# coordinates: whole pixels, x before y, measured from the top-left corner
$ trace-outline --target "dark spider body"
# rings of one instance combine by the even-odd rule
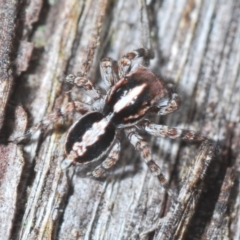
[[[170,95],[170,90],[166,87],[166,83],[158,78],[151,71],[144,67],[140,66],[135,69],[135,70],[119,80],[108,92],[105,101],[103,109],[103,113],[95,112],[88,113],[81,118],[70,128],[66,143],[66,153],[71,155],[75,164],[83,164],[100,159],[107,153],[113,142],[115,134],[115,130],[114,126],[117,128],[122,128],[136,124],[139,120],[145,116],[148,111],[159,103],[165,103],[167,98],[168,100]],[[106,124],[101,124],[104,120]]]
[[[142,118],[150,111],[156,112],[160,115],[164,115],[169,113],[178,109],[180,105],[180,99],[176,93],[173,93],[173,89],[163,80],[158,78],[154,73],[145,67],[141,66],[136,66],[132,70],[132,60],[138,57],[146,57],[150,51],[145,49],[138,49],[124,55],[118,65],[116,61],[110,58],[105,58],[101,61],[100,68],[102,77],[108,87],[106,96],[102,106],[99,106],[98,112],[91,112],[85,115],[81,118],[70,128],[66,142],[66,147],[67,159],[76,164],[86,164],[93,161],[105,158],[101,164],[92,173],[93,176],[100,177],[104,172],[115,164],[119,158],[120,144],[118,137],[118,133],[122,128],[127,137],[134,146],[140,151],[142,156],[148,165],[151,171],[158,175],[160,174],[160,169],[151,158],[151,152],[147,144],[137,132],[137,128],[145,130],[149,132],[154,131],[155,125],[148,127],[148,123]],[[69,75],[68,81],[78,86],[82,86],[85,90],[89,89],[94,90],[92,83],[85,77]],[[169,131],[168,132],[160,135],[167,135]],[[90,89],[85,86],[91,86]],[[143,120],[144,124],[140,124]]]
[[[141,48],[128,53],[122,57],[118,63],[114,60],[110,58],[104,58],[100,64],[101,76],[107,86],[107,92],[104,102],[101,94],[96,90],[91,82],[83,72],[78,76],[68,75],[66,79],[69,82],[84,89],[86,93],[93,99],[87,104],[77,101],[70,102],[54,113],[46,117],[38,124],[32,127],[25,136],[18,138],[18,141],[26,138],[38,129],[43,129],[75,111],[81,113],[88,112],[71,126],[68,132],[65,145],[66,157],[70,163],[81,165],[102,159],[101,163],[92,172],[93,177],[100,177],[118,161],[121,145],[118,132],[122,131],[126,136],[132,145],[139,151],[141,156],[153,174],[158,177],[163,187],[167,190],[167,182],[162,173],[160,168],[152,158],[151,150],[147,143],[138,132],[139,129],[157,137],[180,138],[190,142],[195,141],[203,142],[206,138],[192,131],[169,127],[151,122],[144,118],[148,112],[153,112],[159,115],[165,115],[175,111],[179,108],[181,102],[178,94],[173,91],[172,85],[159,78],[147,68],[142,66],[136,66],[132,67],[132,60],[139,57],[148,58],[151,51]]]

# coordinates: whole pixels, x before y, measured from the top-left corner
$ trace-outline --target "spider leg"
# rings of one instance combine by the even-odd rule
[[[109,169],[115,165],[119,159],[119,155],[121,147],[121,145],[119,141],[117,139],[116,141],[112,147],[112,148],[109,153],[106,159],[90,173],[89,174],[96,178],[98,178],[102,176],[105,172],[105,171]]]
[[[102,97],[99,91],[95,88],[93,84],[84,73],[81,72],[76,75],[72,74],[67,75],[65,79],[68,83],[72,84],[77,87],[82,88],[87,91],[85,92],[93,99],[100,99]]]
[[[166,115],[175,111],[179,109],[181,104],[181,100],[178,94],[174,93],[173,93],[169,99],[164,99],[164,101],[160,100],[162,101],[158,103],[157,106],[159,109],[157,113],[159,115]]]
[[[77,101],[73,102],[69,102],[66,106],[61,109],[60,108],[56,110],[51,114],[50,114],[44,118],[38,123],[31,127],[25,134],[14,139],[10,139],[9,142],[13,142],[17,144],[30,138],[33,134],[34,133],[39,130],[45,130],[51,125],[61,120],[68,115],[74,112],[85,113],[91,110],[92,108],[91,106]]]
[[[103,58],[100,63],[100,68],[101,76],[108,88],[112,86],[119,80],[118,77],[118,65],[117,61],[109,57],[105,57],[107,58]]]
[[[158,178],[162,186],[167,192],[170,195],[168,196],[172,196],[174,195],[172,191],[169,188],[167,181],[162,172],[161,169],[155,162],[152,158],[152,154],[150,148],[147,143],[137,132],[135,127],[130,127],[132,128],[127,128],[125,129],[125,133],[127,137],[131,143],[140,153],[142,158],[145,162],[152,173],[152,174]]]
[[[93,62],[97,47],[99,43],[101,28],[103,22],[106,5],[104,4],[99,10],[97,16],[96,21],[94,25],[95,26],[92,30],[92,35],[88,44],[87,51],[80,67],[80,72],[75,75],[71,74],[67,75],[65,80],[70,83],[73,84],[78,87],[83,88],[86,90],[92,90],[87,93],[92,97],[99,98],[97,99],[101,98],[101,96],[99,92],[95,89],[92,83],[88,78],[91,67]]]
[[[127,73],[131,70],[132,60],[142,57],[144,59],[151,59],[153,58],[153,54],[151,50],[144,48],[140,48],[133,51],[129,52],[123,56],[119,62],[119,78],[125,77]]]
[[[168,138],[175,139],[179,138],[184,140],[188,142],[202,142],[208,138],[201,135],[194,131],[176,128],[172,128],[165,125],[156,124],[151,122],[147,120],[142,120],[137,126],[141,129],[154,136],[159,137],[164,137]]]

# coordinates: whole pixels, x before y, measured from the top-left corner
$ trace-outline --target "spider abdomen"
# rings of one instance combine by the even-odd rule
[[[87,164],[87,163],[98,159],[102,157],[108,150],[111,146],[114,140],[115,136],[115,128],[112,124],[110,120],[111,116],[104,117],[101,113],[97,112],[90,112],[78,120],[70,129],[67,138],[65,148],[67,154],[71,155],[71,158],[75,160],[73,161],[78,164]]]

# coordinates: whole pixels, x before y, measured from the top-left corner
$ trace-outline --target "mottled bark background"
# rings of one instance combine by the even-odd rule
[[[150,67],[157,75],[161,75],[175,83],[177,91],[182,99],[182,106],[180,110],[167,116],[153,118],[155,122],[195,130],[218,142],[219,150],[210,166],[200,190],[192,193],[200,196],[193,197],[192,202],[187,205],[192,212],[177,228],[182,234],[177,233],[171,230],[173,223],[168,221],[169,229],[161,230],[160,227],[145,236],[140,234],[152,228],[170,211],[171,200],[134,149],[127,141],[123,139],[121,158],[115,167],[100,180],[92,179],[86,176],[87,168],[73,167],[63,171],[60,164],[64,158],[64,138],[73,118],[63,124],[59,123],[44,134],[36,133],[31,141],[23,145],[7,144],[7,140],[21,135],[27,129],[70,99],[81,99],[83,92],[76,89],[68,94],[72,86],[63,81],[65,74],[78,72],[86,58],[89,43],[92,39],[98,19],[103,13],[101,34],[89,75],[98,88],[103,87],[99,72],[99,62],[102,57],[108,56],[118,59],[128,51],[147,45],[146,27],[148,23],[143,16],[144,9],[139,6],[141,1],[105,0],[32,1],[0,0],[0,119],[1,133],[0,158],[0,240],[13,239],[91,239],[95,240],[126,239],[169,239],[240,239],[240,189],[239,185],[240,159],[240,0],[178,0],[147,1],[150,31],[150,40],[156,58],[150,62]],[[150,137],[146,134],[142,133],[152,147],[154,159],[162,168],[174,192],[178,194],[182,186],[188,179],[186,172],[194,166],[193,160],[199,145],[187,144],[181,141]]]

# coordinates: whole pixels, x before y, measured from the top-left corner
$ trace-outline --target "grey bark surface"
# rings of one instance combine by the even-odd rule
[[[0,239],[61,239],[107,240],[114,239],[200,239],[240,239],[240,188],[239,184],[240,162],[240,0],[191,0],[169,1],[147,1],[150,31],[150,38],[155,57],[150,63],[149,68],[159,76],[163,76],[176,84],[177,91],[182,99],[182,106],[178,111],[163,117],[153,118],[156,123],[198,131],[218,143],[219,149],[201,190],[197,194],[195,203],[188,204],[190,214],[177,227],[182,234],[174,235],[168,228],[164,228],[170,235],[166,236],[157,228],[145,236],[140,234],[152,228],[167,215],[170,210],[171,200],[128,141],[123,139],[120,159],[116,166],[100,179],[93,179],[85,175],[92,167],[72,167],[62,171],[61,164],[64,158],[64,143],[68,126],[80,116],[69,117],[68,121],[57,124],[42,135],[38,131],[31,141],[23,145],[17,145],[12,143],[0,145],[1,160],[0,167]],[[0,7],[0,79],[0,113],[1,140],[6,143],[6,139],[22,135],[26,128],[38,123],[45,116],[72,99],[80,99],[85,92],[75,89],[68,93],[72,86],[62,80],[67,73],[78,73],[86,57],[99,14],[103,14],[101,32],[89,76],[99,89],[103,87],[99,72],[99,60],[107,56],[118,59],[127,52],[146,45],[143,34],[140,9],[137,1],[93,1],[60,0],[47,3],[39,0],[15,2],[0,0]],[[183,192],[189,168],[194,168],[193,160],[200,145],[186,144],[181,141],[152,137],[142,133],[151,146],[154,159],[161,167],[170,184],[171,189],[177,194]],[[174,222],[164,222],[170,226]]]

